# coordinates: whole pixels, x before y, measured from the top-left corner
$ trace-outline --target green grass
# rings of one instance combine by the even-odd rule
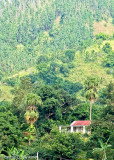
[[[4,84],[0,84],[0,92],[1,90],[0,95],[0,101],[4,100],[11,101],[13,98],[13,94],[12,96],[11,91],[13,88]]]
[[[58,76],[64,79],[64,80],[68,80],[75,83],[76,82],[80,82],[83,86],[85,79],[89,76],[94,76],[100,79],[102,79],[102,82],[99,87],[102,88],[104,88],[110,81],[114,81],[114,79],[112,75],[107,74],[107,69],[109,68],[104,68],[102,65],[102,63],[105,53],[103,53],[102,48],[104,44],[108,42],[111,46],[114,51],[114,40],[109,40],[107,41],[103,41],[103,42],[100,46],[97,44],[95,44],[87,48],[83,53],[79,51],[77,52],[76,52],[74,61],[73,62],[75,66],[73,69],[71,69],[68,77],[64,77],[61,73],[56,76]],[[1,94],[0,100],[6,99],[7,100],[12,100],[13,96],[10,91],[11,91],[12,87],[8,86],[6,85],[8,84],[0,84],[0,89],[2,92],[2,96]],[[23,70],[9,77],[5,77],[4,79],[16,77],[22,77],[31,74],[36,73],[38,72],[36,68],[34,67],[32,67],[26,70]],[[97,58],[92,62],[93,61],[86,62],[85,60],[86,56],[86,52],[88,52],[91,56],[91,51],[94,50]],[[81,91],[77,94],[80,99],[84,99],[83,98],[81,95]],[[61,61],[56,62],[60,64],[61,64]]]
[[[10,78],[20,77],[18,78],[25,76],[26,76],[32,73],[33,74],[38,72],[36,68],[35,67],[31,67],[31,68],[26,69],[28,70],[23,70],[16,73],[12,75],[7,77],[6,75],[2,80],[9,79],[7,78],[11,79]]]
[[[13,97],[13,96],[11,92],[11,91],[13,88],[13,87],[6,85],[8,84],[2,83],[0,81],[0,93],[1,91],[0,96],[0,101],[4,100],[4,99],[8,101],[12,101]],[[35,67],[32,67],[26,70],[23,70],[11,76],[7,76],[9,77],[5,76],[3,79],[3,80],[7,79],[10,78],[8,79],[12,78],[19,77],[19,78],[25,76],[26,76],[32,73],[36,73],[37,71]]]
[[[64,79],[68,79],[69,81],[75,82],[79,82],[83,84],[87,77],[92,76],[99,78],[101,81],[102,79],[102,83],[100,83],[99,88],[104,88],[110,81],[114,81],[113,75],[111,75],[107,74],[107,69],[109,69],[102,66],[102,62],[104,57],[104,54],[101,49],[102,49],[102,46],[107,42],[109,42],[113,49],[114,45],[114,40],[110,41],[104,41],[102,45],[101,43],[100,49],[97,44],[96,44],[92,46],[87,48],[84,53],[78,52],[80,51],[76,52],[76,53],[74,61],[75,66],[74,68],[70,70],[70,73],[68,78],[67,77]],[[91,52],[93,50],[95,50],[96,53],[95,54],[99,53],[102,55],[96,57],[98,58],[93,62],[90,62],[92,61],[86,63],[85,60],[86,55],[86,51]],[[81,97],[81,92],[80,92],[77,94],[80,99],[83,99],[83,97]]]
[[[95,77],[103,78],[103,85],[109,83],[109,81],[114,80],[112,75],[109,75],[106,73],[107,69],[102,66],[103,54],[105,54],[100,52],[103,52],[101,51],[102,45],[98,50],[98,46],[96,45],[94,45],[90,47],[86,49],[87,50],[83,53],[77,52],[75,58],[74,62],[75,66],[75,68],[71,70],[71,72],[69,78],[71,80],[75,82],[81,82],[83,83],[85,81],[86,77],[91,76],[97,76]],[[97,56],[96,54],[97,58],[95,61],[91,62],[91,61],[86,63],[85,60],[86,55],[86,51],[93,51],[91,50],[95,50],[96,53],[95,54],[99,53],[102,53],[101,54],[102,55]],[[111,44],[112,47],[114,42],[114,41],[108,41]],[[103,43],[104,45],[107,41],[105,41]]]

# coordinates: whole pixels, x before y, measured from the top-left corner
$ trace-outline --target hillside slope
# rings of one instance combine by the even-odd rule
[[[98,26],[103,29],[99,31],[108,33],[112,35],[113,29],[112,23],[113,23],[113,0],[83,0],[85,1],[79,0],[74,0],[70,1],[66,0],[63,1],[59,0],[43,0],[39,1],[35,0],[11,0],[9,1],[5,0],[0,2],[0,44],[1,48],[0,49],[0,76],[1,78],[7,75],[12,75],[22,70],[27,69],[34,66],[37,62],[37,58],[41,55],[52,53],[56,56],[58,53],[68,49],[72,49],[76,50],[86,42],[89,45],[95,34],[99,33]],[[106,30],[109,29],[109,32]]]
[[[103,80],[103,85],[108,85],[106,84],[110,82],[109,81],[113,80],[113,75],[111,75],[107,74],[107,72],[108,68],[103,66],[102,64],[106,54],[104,52],[103,54],[102,48],[105,43],[110,43],[111,46],[113,51],[114,51],[114,40],[110,40],[112,41],[104,41],[100,46],[100,47],[96,44],[89,47],[83,52],[85,53],[78,52],[76,53],[74,62],[75,66],[75,68],[70,71],[70,75],[69,80],[72,80],[74,82],[79,82],[81,81],[83,83],[87,76],[97,76]],[[90,58],[87,62],[86,60],[87,56],[87,52],[90,57]],[[93,51],[93,56],[92,54]]]
[[[20,80],[19,79],[24,76],[28,76],[30,77],[33,84],[44,85],[42,84],[47,84],[52,85],[59,84],[66,90],[71,93],[76,93],[77,91],[78,96],[83,99],[83,97],[81,97],[82,92],[81,88],[84,86],[84,82],[87,77],[91,76],[96,77],[99,79],[100,83],[100,88],[98,89],[104,88],[110,81],[114,81],[114,70],[113,66],[111,67],[105,67],[104,64],[103,64],[108,54],[103,51],[103,46],[104,46],[108,43],[111,48],[113,54],[114,50],[114,40],[103,40],[99,44],[99,40],[98,40],[85,49],[81,51],[76,51],[75,54],[74,59],[69,61],[65,56],[63,60],[63,54],[62,52],[62,56],[59,57],[59,59],[53,59],[53,55],[51,55],[52,57],[45,62],[45,61],[40,60],[40,62],[36,66],[26,70],[24,70],[13,75],[9,77],[6,76],[2,81],[2,85],[1,83],[0,88],[2,91],[4,87],[4,89],[1,100],[6,99],[8,100],[13,98],[13,97],[10,91],[10,90],[14,89],[10,86],[14,86],[13,87],[18,84]],[[46,58],[45,55],[41,58]],[[73,50],[70,50],[70,54],[71,52]],[[40,59],[41,57],[37,58]],[[66,61],[66,62],[63,61],[67,60]]]

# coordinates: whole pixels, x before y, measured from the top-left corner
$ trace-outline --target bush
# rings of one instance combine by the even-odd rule
[[[73,50],[67,50],[65,53],[65,56],[67,56],[71,62],[74,58],[75,56],[75,51]]]
[[[7,79],[1,82],[6,83],[7,83],[7,85],[14,87],[16,85],[17,81],[17,79],[15,78],[10,78],[12,79]]]
[[[96,34],[96,39],[99,39],[106,40],[110,37],[109,36],[103,33],[98,33],[100,34]]]
[[[102,49],[104,52],[108,54],[108,53],[112,52],[112,46],[111,48],[110,43],[105,43],[105,44]]]
[[[104,59],[103,64],[105,67],[109,67],[113,68],[114,66],[114,53],[111,53],[107,55],[105,61]]]
[[[114,77],[114,68],[109,69],[107,70],[107,74],[111,75],[111,73]]]
[[[71,62],[69,63],[68,64],[68,68],[71,69],[75,67],[75,65]]]
[[[60,72],[63,74],[64,74],[65,77],[68,76],[69,72],[68,67],[64,65],[63,64],[60,68]]]

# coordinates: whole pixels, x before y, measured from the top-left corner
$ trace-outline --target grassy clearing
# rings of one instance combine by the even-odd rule
[[[37,73],[37,69],[34,67],[32,67],[26,70],[23,70],[17,73],[7,77],[4,77],[3,80],[7,79],[10,78],[8,79],[12,78],[19,77],[19,78],[24,76],[28,76],[26,75]]]
[[[11,89],[12,91],[13,87],[9,86],[6,84],[4,84],[0,82],[0,101],[4,100],[4,99],[8,101],[12,101],[13,97],[13,95],[11,93]],[[25,76],[26,76],[32,73],[36,73],[37,71],[35,67],[32,67],[26,70],[23,70],[13,75],[8,77],[4,77],[3,80],[7,79],[10,78],[8,79],[12,78],[19,77],[19,78]]]
[[[99,22],[94,22],[93,27],[94,25],[94,30],[93,34],[95,35],[102,32],[103,33],[110,35],[112,35],[114,32],[114,27],[110,21],[109,22],[101,21]]]
[[[0,84],[0,101],[4,100],[11,101],[12,101],[13,97],[13,94],[12,96],[11,91],[13,88],[9,86],[7,86],[4,84]]]
[[[109,68],[104,68],[102,65],[102,61],[104,56],[102,50],[101,50],[103,45],[107,42],[109,42],[113,47],[114,42],[113,40],[111,41],[104,41],[102,45],[101,43],[100,49],[97,45],[94,45],[90,47],[88,47],[84,53],[78,52],[76,53],[74,62],[75,66],[73,69],[71,69],[70,73],[68,78],[65,79],[69,79],[67,80],[74,82],[79,82],[83,84],[84,84],[85,79],[89,76],[94,76],[100,79],[102,83],[100,84],[100,88],[104,88],[110,81],[114,81],[114,79],[112,75],[108,75],[107,73],[107,69]],[[95,52],[95,54],[99,53],[102,55],[97,55],[97,59],[96,60],[92,62],[93,61],[90,61],[86,63],[85,60],[86,55],[86,51],[91,52],[93,49]],[[83,97],[81,97],[81,92],[78,92],[77,96],[81,99],[83,100]]]

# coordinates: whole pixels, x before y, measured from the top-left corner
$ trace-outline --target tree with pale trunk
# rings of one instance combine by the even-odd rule
[[[35,132],[35,128],[33,124],[36,122],[39,116],[39,113],[38,113],[36,105],[39,106],[43,105],[42,104],[42,101],[40,97],[35,94],[31,93],[29,93],[25,98],[25,103],[28,107],[27,106],[26,113],[24,115],[26,120],[29,125],[30,123],[29,129],[28,127],[28,132],[24,132],[27,134],[26,138],[27,138],[29,142],[29,146],[31,144],[31,140],[35,139],[34,138]]]
[[[25,104],[28,106],[26,110],[25,117],[25,118],[27,122],[28,123],[32,124],[35,123],[35,122],[38,118],[39,117],[39,113],[38,113],[36,105],[39,106],[43,105],[42,104],[42,101],[40,97],[35,94],[31,93],[29,93],[25,98]]]
[[[88,77],[85,82],[85,86],[86,94],[85,93],[86,99],[88,99],[90,102],[90,123],[92,119],[92,106],[96,99],[97,99],[97,95],[98,83],[98,79],[97,79],[93,77]]]

